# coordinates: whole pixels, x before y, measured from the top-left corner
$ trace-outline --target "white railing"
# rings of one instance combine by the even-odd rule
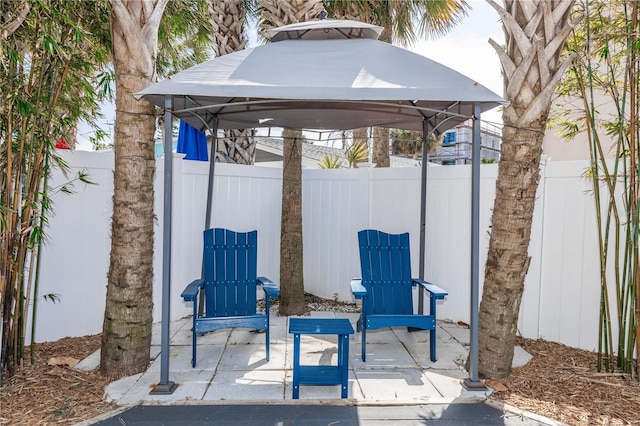
[[[543,166],[530,247],[531,260],[518,328],[525,337],[543,338],[586,349],[596,347],[599,292],[597,239],[592,201],[588,192],[589,182],[581,177],[588,163],[550,162]],[[349,280],[360,273],[356,232],[367,227],[392,232],[410,232],[414,274],[418,272],[420,168],[388,169],[303,170],[304,279],[306,291],[327,298],[351,299]],[[49,219],[48,239],[43,251],[40,294],[55,293],[60,299],[59,303],[44,302],[39,304],[36,337],[40,341],[98,333],[102,327],[109,260],[113,181],[113,155],[87,152],[63,153],[73,171],[86,170],[97,185],[75,184],[76,194],[54,194],[55,215]],[[426,278],[447,290],[450,296],[438,306],[440,319],[469,322],[470,242],[470,166],[429,167],[426,237]],[[258,273],[279,282],[279,263],[281,192],[281,169],[217,164],[212,218],[211,225],[242,231],[258,229],[259,242]],[[192,308],[181,301],[180,294],[186,284],[200,275],[208,164],[176,158],[174,162],[174,185],[171,319],[177,319],[189,314]],[[155,178],[156,210],[154,273],[154,321],[161,319],[162,188],[163,164],[159,159]],[[481,265],[485,264],[497,171],[497,164],[481,165]],[[59,172],[53,178],[54,186],[67,181]]]

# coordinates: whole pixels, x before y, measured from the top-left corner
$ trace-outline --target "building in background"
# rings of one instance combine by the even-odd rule
[[[444,133],[442,143],[437,151],[429,155],[429,161],[444,165],[467,164],[471,164],[472,158],[472,123],[470,119],[451,129]],[[498,162],[500,157],[501,134],[502,128],[493,124],[481,123],[481,162],[486,163],[491,163]]]

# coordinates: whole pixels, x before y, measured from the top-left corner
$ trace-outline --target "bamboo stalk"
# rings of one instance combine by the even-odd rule
[[[640,306],[640,277],[639,254],[640,224],[638,200],[639,192],[638,176],[640,165],[638,155],[640,148],[637,130],[638,108],[638,58],[634,47],[637,43],[638,6],[635,2],[631,16],[624,15],[625,22],[631,22],[631,28],[620,37],[614,32],[609,32],[611,16],[621,10],[609,9],[603,18],[600,8],[593,15],[589,13],[589,1],[586,5],[588,18],[586,28],[587,64],[585,68],[587,81],[582,81],[580,69],[574,69],[577,83],[581,91],[588,125],[586,126],[592,164],[592,175],[600,251],[601,299],[599,318],[600,328],[598,347],[598,368],[609,370],[617,368],[628,372],[633,363],[633,352],[640,335],[637,325]],[[611,95],[618,115],[611,128],[617,132],[616,155],[612,173],[608,168],[605,154],[599,139],[596,118],[597,111],[594,104],[594,88],[596,84]],[[617,351],[613,350],[612,318],[610,309],[608,277],[608,260],[611,254],[613,259],[616,318],[618,324]],[[600,54],[599,69],[605,69],[604,78],[596,77],[590,59],[596,51],[593,47],[591,35],[592,22],[598,34],[601,49],[596,52]],[[621,168],[623,173],[622,185],[625,207],[619,211],[616,193]],[[616,70],[619,63],[626,65],[621,91],[616,84],[620,73]],[[600,186],[602,180],[608,191],[608,201],[605,217],[602,214],[604,196]],[[612,56],[622,52],[623,62],[615,62]],[[622,46],[626,45],[626,51],[617,47],[616,41],[623,41]],[[627,105],[631,105],[627,121],[625,109]],[[614,245],[612,254],[609,245],[612,237]],[[588,96],[584,88],[588,88]]]

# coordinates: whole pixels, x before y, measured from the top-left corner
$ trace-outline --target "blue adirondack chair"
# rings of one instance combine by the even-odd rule
[[[366,330],[398,326],[405,326],[412,330],[430,330],[430,356],[432,361],[436,362],[436,301],[445,297],[447,292],[433,284],[411,277],[409,234],[389,234],[375,230],[361,230],[358,235],[362,277],[351,281],[352,293],[356,299],[362,299],[362,308],[361,315],[357,323],[357,331],[362,333],[362,360],[366,362]],[[414,314],[412,286],[420,286],[426,290],[430,297],[430,314]]]
[[[269,312],[270,298],[279,296],[280,290],[273,282],[264,277],[257,277],[257,231],[241,233],[219,228],[204,230],[204,278],[192,281],[181,294],[185,302],[193,302],[192,367],[196,367],[196,336],[211,331],[230,328],[247,328],[266,331],[266,360],[269,361]],[[257,313],[257,286],[262,286],[265,294],[265,313]],[[203,288],[205,293],[205,304],[204,315],[198,317],[198,294]]]

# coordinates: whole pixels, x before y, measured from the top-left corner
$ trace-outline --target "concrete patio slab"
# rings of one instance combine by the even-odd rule
[[[106,390],[106,399],[122,405],[134,404],[219,403],[226,400],[247,402],[254,401],[287,401],[292,399],[293,335],[288,333],[288,318],[274,315],[271,322],[271,359],[267,363],[265,356],[264,334],[245,329],[221,330],[198,337],[198,362],[196,368],[191,368],[191,322],[188,318],[170,324],[172,334],[169,352],[169,380],[179,385],[172,395],[151,395],[150,391],[160,380],[160,346],[152,346],[153,360],[146,372],[111,383]],[[456,324],[438,322],[438,361],[434,363],[429,360],[428,332],[407,332],[404,328],[384,329],[369,332],[367,336],[367,362],[363,363],[360,356],[361,352],[360,334],[356,333],[350,338],[349,375],[349,397],[341,400],[339,386],[301,386],[300,400],[358,404],[407,404],[467,402],[485,398],[487,394],[464,391],[460,381],[468,376],[463,367],[469,350],[457,339],[463,339],[469,331]],[[337,337],[332,335],[302,335],[301,364],[306,365],[336,365]],[[314,312],[311,316],[321,318],[346,317],[355,325],[358,314],[338,314],[331,312]],[[160,328],[154,324],[154,333],[160,333]]]
[[[280,401],[285,399],[285,382],[286,372],[283,368],[282,370],[264,370],[244,371],[240,370],[228,371],[220,371],[216,373],[211,384],[201,400],[208,401],[233,400],[238,401]]]
[[[514,356],[512,362],[512,367],[514,368],[521,367],[525,365],[533,359],[532,355],[527,352],[520,346],[514,346]]]
[[[366,334],[366,338],[367,344],[380,344],[395,343],[399,340],[392,328],[381,328],[383,329],[367,330]],[[352,336],[355,340],[359,342],[361,341],[361,337],[360,333],[357,333]],[[354,328],[355,331],[355,325]]]
[[[161,345],[161,323],[153,323],[152,326],[152,334],[151,345]],[[169,336],[171,341],[175,336],[186,323],[183,321],[178,321],[171,324]]]
[[[263,346],[253,345],[247,347],[241,344],[227,345],[224,349],[224,351],[217,367],[221,371],[242,370],[240,371],[257,370],[284,370],[286,357],[286,345],[282,343],[270,345],[270,360],[267,361],[263,342]]]
[[[224,346],[218,345],[197,345],[197,351],[196,368],[203,370],[214,370],[218,364],[224,350]],[[192,354],[192,350],[191,346],[177,345],[169,346],[169,362],[172,371],[179,372],[188,372],[193,370],[191,364]],[[150,372],[159,372],[161,367],[160,356],[158,355],[151,363],[147,371]]]
[[[174,380],[178,386],[172,394],[168,395],[149,394],[158,381],[158,377],[157,373],[149,371],[143,374],[117,402],[119,404],[131,405],[143,403],[151,403],[172,404],[180,402],[185,402],[193,400],[201,400],[210,384],[212,376],[210,371],[199,369],[195,369],[191,371],[183,371],[175,375]]]
[[[364,395],[364,401],[378,401],[414,403],[434,401],[439,400],[443,396],[424,374],[422,370],[418,368],[400,368],[396,369],[377,369],[355,370],[355,375]]]
[[[127,405],[127,404],[120,402],[126,393],[130,391],[137,384],[138,380],[142,377],[143,373],[129,376],[110,383],[105,389],[105,400],[109,402],[114,402],[123,405]]]
[[[218,330],[199,335],[198,335],[196,340],[198,345],[224,345],[228,341],[231,330],[227,329],[222,330]],[[180,328],[180,323],[177,323],[178,330],[177,331],[170,340],[171,345],[192,345],[192,334],[191,330],[192,326],[192,321],[184,321],[184,325]],[[158,345],[160,345],[159,341]]]
[[[436,348],[437,362],[432,362],[430,358],[430,351],[428,343],[415,344],[408,349],[415,357],[416,363],[423,368],[444,369],[455,369],[465,365],[468,353],[468,349],[453,341],[451,342],[438,342]]]
[[[465,378],[468,375],[462,370],[429,370],[424,373],[425,377],[436,389],[444,398],[453,399],[464,397],[477,397],[476,393],[464,395],[466,391],[461,385],[461,380]],[[456,374],[459,377],[455,377]]]
[[[396,339],[395,343],[370,343],[367,338],[366,353],[366,362],[363,362],[361,356],[361,343],[354,344],[350,345],[350,354],[352,369],[395,368],[417,368],[418,364],[415,361],[413,356],[409,353],[404,345]]]
[[[459,343],[465,346],[470,346],[470,331],[469,326],[465,324],[461,324],[450,322],[440,322],[439,326],[444,330]]]
[[[368,361],[364,364],[360,358],[360,336],[357,332],[350,340],[350,361],[348,398],[342,399],[339,386],[300,386],[300,400],[292,400],[292,360],[293,336],[283,331],[288,329],[288,318],[275,316],[272,321],[271,360],[266,362],[263,342],[260,334],[239,330],[210,333],[198,340],[198,368],[191,368],[191,321],[185,319],[171,324],[172,335],[170,348],[169,379],[179,385],[171,395],[151,395],[151,391],[160,379],[159,346],[152,346],[153,360],[147,372],[118,380],[107,386],[105,399],[125,407],[97,419],[82,424],[118,425],[125,424],[201,424],[206,423],[268,425],[278,424],[325,425],[334,422],[347,425],[415,425],[434,424],[557,425],[554,421],[499,407],[491,407],[484,403],[491,391],[469,391],[463,388],[461,381],[469,375],[463,368],[468,349],[462,342],[469,332],[461,325],[438,322],[438,361],[434,363],[429,360],[427,332],[409,333],[401,329],[385,329],[372,334],[375,341],[367,344]],[[301,349],[304,363],[335,364],[336,336],[305,336]],[[98,364],[98,352],[80,364],[83,369]],[[332,318],[335,313],[313,313],[318,318]],[[526,354],[519,353],[518,359],[526,360]],[[357,314],[349,317],[355,325]],[[160,328],[154,325],[154,333],[159,332]]]

